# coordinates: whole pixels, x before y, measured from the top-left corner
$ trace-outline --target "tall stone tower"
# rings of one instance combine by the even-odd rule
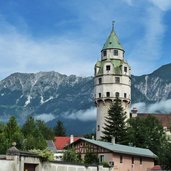
[[[95,64],[94,87],[94,94],[95,102],[97,109],[96,130],[96,139],[100,139],[101,138],[106,116],[108,115],[108,111],[110,106],[117,96],[121,101],[124,109],[128,119],[130,116],[129,111],[131,99],[131,69],[127,62],[125,61],[124,56],[125,51],[119,41],[114,29],[114,22],[112,25],[112,30],[105,43],[101,51],[101,60],[99,61]]]

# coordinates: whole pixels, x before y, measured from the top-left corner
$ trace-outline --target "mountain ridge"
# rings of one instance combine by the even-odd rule
[[[18,120],[22,123],[27,116],[31,115],[35,116],[44,114],[48,116],[50,114],[54,116],[53,120],[48,123],[53,125],[57,119],[63,120],[69,128],[71,123],[71,119],[65,117],[66,116],[79,111],[79,113],[83,113],[87,110],[94,107],[93,96],[93,77],[79,77],[75,75],[68,75],[70,76],[53,71],[48,72],[28,73],[21,73],[17,72],[12,74],[0,81],[0,119],[5,122],[9,116],[14,115],[16,116]],[[169,73],[171,73],[171,62],[170,64],[164,65],[159,68],[152,73],[140,76],[136,76],[132,75],[132,103],[144,102],[148,104],[158,102],[162,100],[166,100],[171,98],[171,77],[169,77]],[[86,126],[86,130],[93,130],[92,126],[94,123],[93,119],[90,127]],[[80,121],[81,125],[86,125],[85,122],[87,121]],[[79,120],[75,118],[72,122],[73,122],[77,121]]]

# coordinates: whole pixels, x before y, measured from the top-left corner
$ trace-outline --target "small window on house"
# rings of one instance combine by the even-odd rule
[[[123,163],[123,158],[121,154],[120,159],[120,163]]]
[[[110,97],[110,92],[106,92],[106,96],[109,97]]]
[[[115,77],[115,83],[120,83],[120,77]]]
[[[119,97],[119,92],[116,92],[115,95],[117,97]]]
[[[132,164],[134,164],[134,157],[132,157]]]
[[[114,50],[114,56],[118,56],[118,50]]]
[[[100,126],[98,124],[97,129],[97,131],[100,131]]]
[[[110,65],[106,65],[106,70],[109,71],[110,69]]]
[[[105,51],[107,50],[103,51],[103,56],[107,56],[107,51]]]
[[[100,155],[99,158],[99,163],[105,162],[104,161],[104,155]]]
[[[124,67],[124,72],[127,72],[127,67]]]
[[[102,82],[102,78],[99,78],[98,80],[100,85]]]
[[[124,98],[127,98],[127,94],[125,92],[124,94]]]
[[[101,93],[99,93],[99,99],[101,97]]]
[[[140,165],[142,165],[142,157],[140,157]]]

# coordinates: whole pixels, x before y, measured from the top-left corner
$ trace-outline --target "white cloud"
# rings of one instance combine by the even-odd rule
[[[73,119],[77,119],[83,121],[95,121],[96,119],[96,108],[93,108],[89,109],[85,111],[86,110],[81,110],[77,112],[74,112],[70,114],[70,113],[65,114],[64,117],[66,118]]]
[[[153,71],[156,66],[155,64],[157,63],[156,61],[160,59],[162,55],[162,43],[165,32],[165,26],[163,23],[163,12],[154,6],[149,6],[146,10],[146,15],[142,18],[141,19],[144,29],[144,33],[137,43],[132,49],[131,53],[129,53],[130,65],[131,65],[133,69],[133,73],[137,73],[135,74],[138,75],[142,73],[143,70],[144,74]]]
[[[95,44],[89,44],[85,42],[74,40],[69,40],[66,38],[55,38],[52,40],[47,40],[37,41],[26,36],[16,33],[6,34],[0,35],[0,51],[1,61],[0,65],[1,69],[1,75],[8,75],[14,72],[36,72],[40,71],[53,70],[66,74],[70,75],[71,74],[82,75],[86,76],[87,75],[92,75],[93,71],[92,69],[94,64],[93,59],[92,61],[87,58],[88,55],[93,54],[93,49],[97,48]],[[85,49],[86,46],[86,51]]]
[[[169,0],[148,0],[160,9],[164,11],[166,11],[170,9],[171,9],[171,1]]]
[[[171,99],[169,99],[165,101],[161,101],[154,104],[147,105],[144,103],[143,102],[139,103],[132,104],[131,110],[134,106],[135,107],[137,108],[139,113],[169,113],[167,114],[171,113]]]
[[[47,114],[43,113],[45,114],[41,114],[34,117],[35,119],[40,120],[44,120],[42,121],[46,122],[50,121],[56,118],[55,117],[53,114]]]

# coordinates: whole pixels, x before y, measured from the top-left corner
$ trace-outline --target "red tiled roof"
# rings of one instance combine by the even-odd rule
[[[54,142],[57,150],[63,150],[65,146],[69,145],[70,143],[70,137],[55,137],[55,138]],[[78,140],[79,139],[81,138],[79,137],[74,137],[74,142]]]
[[[144,113],[138,113],[138,117],[144,117],[151,116],[156,117],[160,122],[161,120],[161,122],[163,126],[163,127],[167,127],[167,129],[170,125],[171,121],[171,114],[158,114]]]

